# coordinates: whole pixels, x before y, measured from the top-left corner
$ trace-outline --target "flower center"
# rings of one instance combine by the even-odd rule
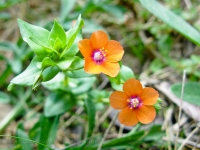
[[[94,49],[92,56],[93,60],[97,63],[98,63],[98,64],[103,62],[105,60],[106,52],[105,54],[106,50],[103,48],[95,50]]]
[[[94,53],[94,58],[96,61],[100,61],[103,60],[104,57],[101,51],[98,51]]]
[[[128,104],[130,108],[131,109],[139,107],[141,103],[140,99],[137,97],[132,97],[128,99],[127,100]]]

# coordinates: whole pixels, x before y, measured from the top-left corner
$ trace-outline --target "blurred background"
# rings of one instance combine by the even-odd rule
[[[177,83],[182,81],[183,70],[187,70],[186,81],[199,82],[200,76],[200,48],[175,30],[157,18],[142,6],[138,0],[33,0],[0,0],[0,121],[13,110],[14,106],[18,104],[20,99],[30,99],[23,106],[23,111],[15,112],[12,119],[2,128],[1,134],[16,135],[17,130],[21,129],[24,133],[28,133],[30,137],[37,133],[35,129],[40,129],[34,124],[38,123],[38,115],[43,111],[44,101],[44,97],[50,94],[49,90],[41,86],[36,91],[32,91],[27,87],[18,87],[8,93],[7,87],[11,79],[23,71],[29,64],[34,55],[33,51],[29,47],[22,39],[19,30],[17,20],[19,18],[29,23],[51,30],[55,19],[61,24],[66,31],[72,27],[72,26],[80,13],[85,23],[82,31],[84,39],[90,37],[91,33],[97,30],[105,30],[113,40],[119,41],[124,48],[125,52],[122,63],[132,69],[136,78],[141,80],[144,85],[154,87],[159,91],[161,99],[163,100],[162,107],[158,114],[155,124],[161,125],[157,128],[154,128],[155,134],[150,134],[148,138],[142,139],[135,145],[135,149],[169,149],[168,143],[171,142],[167,137],[170,129],[177,130],[178,107],[180,102],[170,94],[169,88],[172,84]],[[69,141],[67,145],[66,139],[71,139],[75,140],[79,139],[83,129],[79,124],[85,122],[83,107],[73,107],[70,114],[64,114],[60,119],[55,145],[59,147],[71,145]],[[200,0],[159,0],[159,2],[193,26],[200,31]],[[105,92],[101,94],[97,104],[97,118],[99,117],[101,124],[96,128],[97,134],[100,138],[107,128],[112,117],[111,111],[108,100],[109,93],[112,89],[105,76],[100,75],[95,82],[95,86]],[[181,131],[180,135],[184,140],[197,125],[199,118],[195,119],[194,114],[189,113],[183,108],[183,116],[181,119]],[[9,138],[1,138],[0,148],[9,149],[20,149],[19,143],[15,142]],[[196,146],[200,148],[200,130],[193,135],[190,144],[184,149],[191,149]],[[120,126],[117,122],[106,139],[111,139],[117,137]],[[200,113],[199,107],[193,108],[192,103],[182,107],[188,107],[192,108],[194,113]],[[131,129],[124,127],[124,132],[128,132]],[[163,137],[163,142],[158,140],[158,138]],[[61,126],[65,121],[65,127]],[[104,81],[105,85],[100,85]],[[99,116],[105,115],[103,118]]]

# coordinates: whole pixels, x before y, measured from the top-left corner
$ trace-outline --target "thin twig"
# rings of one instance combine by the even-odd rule
[[[101,150],[103,144],[110,130],[118,115],[118,112],[113,118],[108,127],[99,145],[97,150]]]
[[[120,130],[119,128],[118,138],[122,136],[123,134],[124,125],[122,124],[120,124]]]
[[[184,93],[185,80],[186,76],[186,70],[184,70],[183,73],[182,83],[181,96],[180,107],[179,108],[178,123],[177,133],[176,136],[175,145],[174,149],[176,150],[177,146],[177,144],[179,133],[180,121],[182,110],[183,97]]]
[[[182,150],[185,144],[187,144],[187,140],[188,142],[190,138],[198,131],[200,126],[198,125],[187,137],[182,143],[178,150]]]
[[[187,140],[186,143],[187,144],[193,146],[197,146],[195,147],[200,148],[200,144],[198,144],[195,142]],[[184,140],[185,139],[178,138],[178,142],[177,140],[178,143],[182,143]],[[175,138],[176,137],[171,137],[170,141],[173,142],[174,142]],[[161,138],[165,141],[166,141],[169,139],[166,137]]]

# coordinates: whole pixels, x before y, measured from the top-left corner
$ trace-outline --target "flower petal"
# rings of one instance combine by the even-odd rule
[[[156,112],[154,107],[153,106],[149,106],[144,105],[140,106],[137,110],[136,108],[136,114],[139,121],[140,122],[144,124],[146,124],[150,123],[154,120],[156,116]]]
[[[106,60],[110,62],[116,62],[121,60],[124,53],[123,47],[121,46],[119,42],[113,40],[109,40],[111,41],[108,41],[107,46],[106,44],[105,50],[107,50],[106,53]]]
[[[104,31],[98,30],[100,31],[96,31],[91,35],[90,40],[93,47],[93,49],[98,49],[102,48],[106,46],[108,41],[108,36]]]
[[[138,97],[140,97],[143,104],[146,105],[151,105],[155,104],[159,96],[158,92],[154,89],[149,87],[147,87],[143,89],[141,95]]]
[[[91,57],[92,56],[92,52],[93,50],[91,46],[90,41],[89,39],[84,39],[78,42],[78,46],[82,55],[85,57]]]
[[[100,67],[100,71],[105,74],[110,76],[111,77],[116,77],[119,72],[120,68],[119,64],[116,62],[117,63],[112,62],[108,62],[106,61],[104,62],[99,65]]]
[[[92,59],[88,58],[89,59],[85,59],[85,63],[84,68],[87,73],[93,74],[97,74],[101,73],[99,65],[100,67],[100,65],[95,63]]]
[[[127,101],[127,97],[125,93],[120,91],[116,91],[112,93],[109,98],[110,102],[110,104],[113,108],[117,109],[121,109],[125,108],[128,104]]]
[[[135,110],[131,109],[128,107],[125,108],[119,113],[118,118],[119,122],[127,126],[133,126],[137,124],[138,122],[138,121]]]
[[[140,95],[142,91],[142,87],[141,83],[137,80],[133,78],[128,80],[124,83],[123,88],[123,90],[128,97],[135,96],[139,96]]]

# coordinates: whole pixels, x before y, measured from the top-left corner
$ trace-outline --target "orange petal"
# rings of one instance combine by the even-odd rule
[[[137,124],[138,122],[138,121],[135,110],[133,110],[128,107],[125,108],[119,113],[118,118],[119,122],[127,126],[133,126]]]
[[[146,124],[150,123],[154,120],[156,116],[156,112],[154,107],[153,106],[149,106],[144,105],[140,106],[137,110],[136,108],[136,114],[139,121],[140,122],[144,124]]]
[[[107,49],[106,54],[106,60],[108,60],[110,62],[116,62],[121,60],[124,53],[123,47],[121,46],[119,42],[112,40],[110,40],[107,44],[105,48],[106,51]]]
[[[158,92],[154,89],[149,87],[147,87],[143,89],[141,95],[139,96],[141,100],[144,105],[151,105],[155,104],[159,96]]]
[[[92,59],[85,59],[85,63],[84,68],[87,73],[93,74],[97,74],[101,73],[99,65],[95,63]]]
[[[127,96],[123,93],[125,92],[118,91],[116,91],[112,93],[109,98],[110,102],[110,104],[113,108],[118,109],[122,109],[124,108],[128,105],[127,100]]]
[[[90,40],[93,47],[93,49],[98,49],[102,48],[106,46],[108,41],[108,36],[104,31],[98,30],[100,31],[96,31],[91,35]]]
[[[142,91],[142,87],[141,83],[137,80],[133,78],[128,80],[124,83],[123,88],[123,90],[128,97],[135,96],[139,96],[140,95]]]
[[[88,39],[84,39],[78,42],[78,46],[82,55],[85,57],[91,57],[93,49],[92,48],[90,44],[90,40]]]
[[[119,64],[116,62],[117,63],[113,62],[108,62],[106,61],[99,65],[100,67],[100,71],[105,74],[110,76],[111,77],[116,77],[119,72],[120,68]]]

